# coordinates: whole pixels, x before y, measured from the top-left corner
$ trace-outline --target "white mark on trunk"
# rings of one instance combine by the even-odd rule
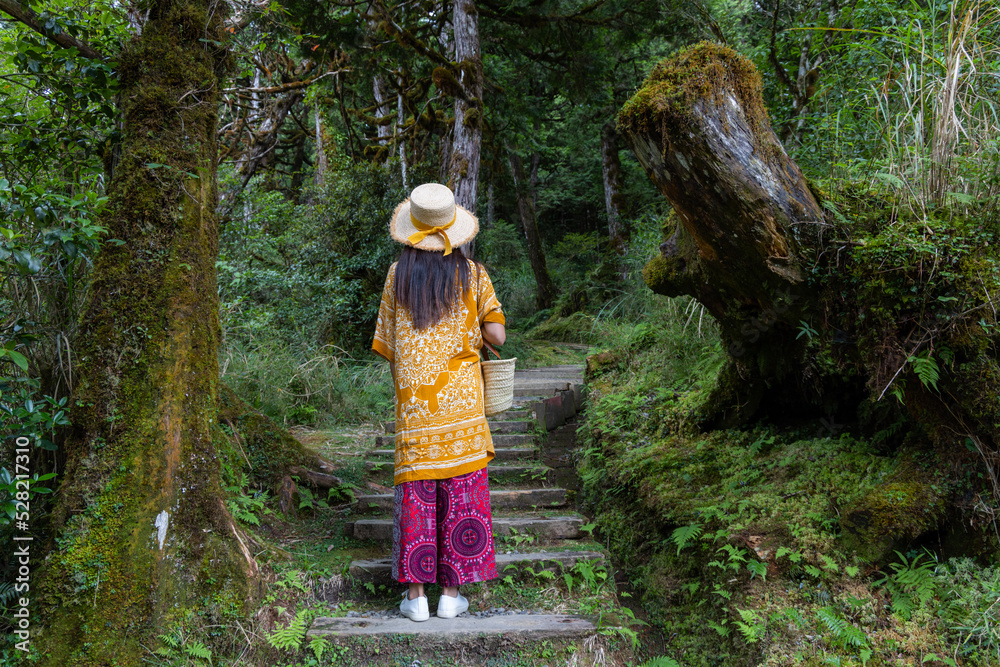
[[[168,512],[165,510],[160,512],[157,516],[154,524],[157,529],[157,536],[159,544],[159,549],[162,551],[169,520],[168,517]]]

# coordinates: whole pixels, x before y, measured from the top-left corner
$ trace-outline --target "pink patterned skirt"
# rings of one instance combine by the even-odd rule
[[[493,538],[487,469],[483,469],[449,479],[412,481],[395,485],[392,573],[394,579],[402,583],[438,583],[447,587],[497,578]]]

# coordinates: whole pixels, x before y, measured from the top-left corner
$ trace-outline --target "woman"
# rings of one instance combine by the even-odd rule
[[[448,619],[468,610],[468,601],[457,591],[460,585],[497,577],[486,466],[495,454],[484,410],[482,378],[478,354],[484,339],[498,346],[505,342],[505,319],[487,273],[481,264],[466,259],[459,247],[473,239],[478,231],[477,218],[455,203],[453,192],[442,184],[425,184],[413,189],[411,196],[396,208],[390,222],[390,236],[406,246],[387,274],[372,350],[389,361],[395,387],[395,489],[392,569],[395,580],[410,584],[399,610],[414,622],[430,618],[424,583],[439,582],[443,587],[436,614]]]

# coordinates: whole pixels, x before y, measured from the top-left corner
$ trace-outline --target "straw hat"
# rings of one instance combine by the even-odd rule
[[[471,241],[478,233],[478,219],[463,207],[456,205],[453,192],[445,185],[429,182],[412,189],[410,197],[397,206],[390,220],[390,234],[395,241],[423,250],[450,253],[452,249]]]

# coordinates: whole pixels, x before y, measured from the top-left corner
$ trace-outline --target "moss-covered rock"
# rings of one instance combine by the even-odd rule
[[[897,481],[877,486],[866,493],[841,511],[840,525],[842,529],[837,542],[845,552],[855,554],[866,563],[884,563],[890,560],[895,550],[905,551],[915,539],[937,529],[946,509],[946,500],[932,479],[915,479],[908,481]]]

